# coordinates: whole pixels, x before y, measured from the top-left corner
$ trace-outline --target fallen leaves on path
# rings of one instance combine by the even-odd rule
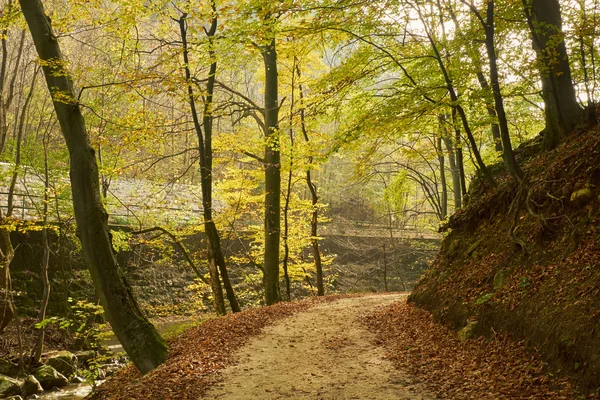
[[[398,368],[410,373],[441,399],[550,399],[555,400],[576,398],[568,381],[547,375],[544,364],[537,356],[526,351],[524,346],[500,335],[490,339],[480,338],[469,340],[463,343],[458,340],[454,331],[441,324],[434,322],[432,315],[428,312],[403,302],[399,302],[384,308],[369,316],[365,317],[364,321],[377,335],[378,344],[383,344],[388,351],[388,356]]]
[[[233,353],[251,338],[259,334],[262,328],[299,311],[303,311],[316,304],[339,299],[346,296],[329,296],[318,298],[311,298],[298,302],[277,304],[273,306],[250,310],[210,320],[188,330],[170,341],[169,357],[165,363],[147,375],[142,377],[135,367],[130,366],[120,371],[99,387],[96,393],[91,396],[90,400],[178,399],[176,400],[199,399],[209,386],[220,380],[220,371],[234,362]]]

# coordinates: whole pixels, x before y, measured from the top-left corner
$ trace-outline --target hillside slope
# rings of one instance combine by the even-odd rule
[[[551,152],[540,152],[530,145],[519,149],[519,157],[530,184],[529,188],[519,187],[505,172],[497,175],[498,187],[493,189],[479,186],[472,188],[470,204],[452,217],[447,225],[441,251],[410,297],[410,301],[433,312],[434,316],[458,330],[470,321],[475,334],[508,333],[542,355],[553,371],[574,376],[584,392],[598,390],[600,378],[600,128],[596,128],[572,135],[566,144]]]

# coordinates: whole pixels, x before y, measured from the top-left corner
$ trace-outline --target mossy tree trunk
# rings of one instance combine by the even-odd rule
[[[46,82],[52,96],[54,106],[70,155],[70,177],[77,230],[86,262],[98,296],[114,332],[135,365],[144,375],[165,361],[168,349],[166,343],[140,309],[116,261],[107,224],[108,217],[101,199],[98,169],[94,151],[91,145],[80,107],[75,98],[72,81],[64,66],[64,62],[56,36],[52,32],[49,18],[45,14],[42,2],[38,0],[20,0],[20,4],[42,64]]]

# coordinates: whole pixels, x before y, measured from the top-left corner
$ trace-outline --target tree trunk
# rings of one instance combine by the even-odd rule
[[[495,182],[483,160],[480,153],[475,139],[470,127],[465,111],[459,103],[459,98],[453,84],[453,82],[450,74],[439,51],[438,47],[430,31],[426,29],[427,38],[430,44],[436,60],[444,78],[446,88],[452,102],[452,106],[460,118],[472,151],[478,166],[482,173],[485,180],[492,186],[496,186]],[[416,9],[424,26],[427,26],[419,8]]]
[[[494,39],[495,28],[494,15],[494,0],[488,0],[487,5],[487,17],[485,23],[482,17],[481,21],[485,30],[486,38],[486,47],[489,59],[491,87],[494,98],[494,102],[501,134],[504,161],[509,171],[517,181],[521,182],[524,178],[524,173],[516,160],[513,152],[506,115],[504,107],[503,99],[500,88]]]
[[[443,151],[442,142],[442,138],[438,136],[436,149],[438,153],[438,159],[440,170],[441,199],[441,212],[440,219],[443,220],[447,217],[448,209],[448,199],[447,184],[445,166],[445,159]]]
[[[444,136],[443,138],[446,149],[448,156],[449,163],[451,174],[452,181],[453,185],[454,201],[455,211],[460,209],[462,206],[461,183],[460,178],[460,172],[457,164],[455,154],[454,156],[453,140],[448,137]]]
[[[456,161],[459,173],[460,181],[460,186],[463,202],[464,204],[466,201],[467,190],[466,181],[466,177],[464,167],[464,161],[462,145],[462,140],[460,130],[456,125],[457,124],[456,117],[456,113],[454,109],[452,111],[452,118],[453,124],[455,131],[455,141],[454,141],[456,152]]]
[[[495,122],[497,117],[496,111],[494,107],[494,103],[486,100],[486,107],[488,114],[492,120],[491,125],[492,138],[494,139],[495,149],[498,153],[503,151],[502,144],[500,129],[499,124]],[[477,74],[478,80],[482,89],[486,92],[490,92],[490,87],[482,71],[478,71]]]
[[[265,302],[270,305],[280,301],[279,278],[280,213],[281,208],[280,199],[280,193],[281,187],[278,114],[279,110],[278,95],[278,80],[277,63],[276,42],[273,38],[270,43],[261,49],[265,68],[265,119],[266,135],[265,158],[265,229],[264,268]]]
[[[83,116],[75,97],[72,81],[64,67],[64,63],[57,39],[53,32],[40,0],[20,0],[21,8],[26,20],[39,56],[41,60],[48,88],[53,98],[54,107],[70,154],[70,176],[77,229],[83,252],[98,296],[114,332],[133,362],[143,375],[147,373],[165,361],[168,349],[166,343],[161,337],[140,309],[116,261],[107,224],[108,216],[101,201],[98,170],[94,151],[90,143]]]
[[[3,228],[0,231],[0,334],[12,319],[15,312],[10,291],[11,290],[10,273],[9,267],[14,255],[14,250],[10,238],[10,233],[7,229]]]
[[[184,64],[188,93],[188,98],[195,130],[197,135],[199,152],[203,210],[203,215],[207,244],[209,269],[211,278],[211,284],[216,312],[223,316],[226,312],[222,290],[219,278],[221,276],[232,311],[239,312],[240,308],[230,281],[221,245],[220,236],[213,219],[212,210],[213,205],[212,198],[212,136],[213,118],[211,114],[217,66],[213,45],[214,37],[217,27],[217,17],[213,15],[210,29],[206,31],[209,41],[209,56],[212,61],[209,70],[203,113],[203,119],[204,133],[202,129],[196,108],[190,69],[187,40],[186,19],[185,13],[179,20],[180,32],[182,40]],[[216,7],[212,2],[213,13]]]
[[[545,119],[546,125],[543,131],[543,147],[548,150],[554,148],[571,133],[574,128],[583,121],[584,115],[577,101],[571,75],[571,71],[566,48],[563,36],[560,6],[558,0],[523,0],[525,12],[532,37],[533,47],[535,51],[542,84],[542,93],[545,109]]]
[[[313,161],[313,155],[308,156],[309,167],[306,172],[306,182],[311,194],[312,213],[311,218],[311,244],[317,278],[317,292],[318,296],[324,296],[325,292],[323,278],[323,269],[321,256],[319,247],[318,230],[318,209],[317,205],[319,198],[317,190],[317,187],[312,180],[310,165]],[[301,104],[300,114],[301,122],[301,127],[306,144],[310,142],[306,125],[303,87],[301,83],[299,85],[299,93]],[[296,65],[296,71],[299,78],[301,78],[301,74],[299,65]]]

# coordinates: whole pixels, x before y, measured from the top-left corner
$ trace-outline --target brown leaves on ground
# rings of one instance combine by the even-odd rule
[[[209,386],[220,380],[220,371],[234,362],[233,353],[252,337],[259,334],[262,328],[296,312],[305,310],[315,304],[336,300],[344,296],[330,296],[322,298],[311,298],[298,302],[277,304],[273,306],[250,310],[210,320],[188,330],[171,341],[168,360],[162,365],[147,375],[142,377],[136,368],[132,366],[123,369],[104,383],[90,399],[96,400],[173,399],[182,400],[191,399],[198,400]]]
[[[498,335],[490,339],[479,338],[461,342],[457,339],[456,332],[441,324],[435,322],[429,312],[401,302],[385,308],[372,315],[365,318],[365,323],[377,334],[378,342],[387,348],[389,358],[398,367],[412,374],[441,399],[550,399],[554,400],[575,398],[572,388],[568,381],[546,375],[544,363],[535,355],[527,352],[524,346],[505,337]]]

